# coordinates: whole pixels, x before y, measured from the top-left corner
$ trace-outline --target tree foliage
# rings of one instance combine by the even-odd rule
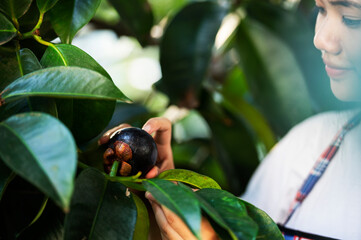
[[[0,185],[0,239],[146,239],[149,228],[148,212],[142,200],[128,188],[151,192],[158,201],[180,216],[196,237],[200,238],[200,216],[207,217],[221,239],[282,239],[276,224],[260,209],[237,198],[244,190],[250,177],[262,158],[291,127],[314,113],[342,106],[331,96],[324,73],[312,70],[322,63],[310,41],[312,35],[311,10],[306,0],[299,3],[284,1],[231,1],[109,0],[109,7],[118,14],[118,23],[109,24],[93,18],[104,0],[3,0],[0,4]],[[133,102],[116,86],[108,72],[86,52],[71,44],[77,33],[87,24],[98,26],[100,22],[120,35],[132,36],[143,47],[154,46],[158,48],[162,77],[154,86],[154,92],[161,92],[168,98],[168,106],[174,105],[188,110],[187,116],[173,122],[174,134],[173,149],[176,166],[185,168],[164,172],[154,179],[143,179],[138,176],[116,177],[105,175],[102,166],[102,148],[97,146],[97,139],[107,130],[122,122],[140,125],[149,117],[158,115],[163,111],[152,112],[140,103]],[[162,28],[162,36],[152,34],[153,28]],[[185,133],[182,137],[177,129]]]

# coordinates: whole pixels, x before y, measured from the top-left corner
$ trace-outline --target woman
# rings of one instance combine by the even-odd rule
[[[292,129],[277,145],[263,161],[251,180],[247,189],[242,198],[267,212],[287,233],[293,234],[292,228],[297,230],[296,234],[306,237],[318,239],[361,239],[361,151],[360,145],[361,128],[358,117],[341,131],[339,131],[356,113],[355,109],[350,111],[322,113],[304,121]],[[361,101],[361,0],[316,0],[316,6],[319,10],[316,23],[314,41],[315,47],[321,51],[326,71],[330,79],[331,89],[336,97],[344,101]],[[154,133],[159,152],[159,167],[153,169],[146,177],[154,177],[161,171],[173,167],[173,162],[170,144],[171,134],[171,124],[165,118],[149,119],[143,128],[150,133]],[[162,206],[155,202],[150,194],[146,194],[153,208],[163,239],[195,239],[187,228],[178,217]],[[208,222],[203,219],[202,224],[202,239],[214,239],[216,235]],[[312,168],[321,165],[321,170]]]

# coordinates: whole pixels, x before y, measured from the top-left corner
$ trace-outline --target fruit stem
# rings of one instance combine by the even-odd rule
[[[86,164],[79,161],[78,160],[77,164],[79,168],[84,169],[88,168],[91,167]]]
[[[117,174],[118,169],[119,165],[120,162],[118,161],[114,161],[112,165],[111,170],[109,174],[110,177],[115,177]]]
[[[22,38],[24,39],[29,38],[36,34],[37,30],[39,30],[42,24],[44,16],[44,12],[40,12],[39,18],[37,23],[34,28],[30,31],[23,34],[22,33]]]

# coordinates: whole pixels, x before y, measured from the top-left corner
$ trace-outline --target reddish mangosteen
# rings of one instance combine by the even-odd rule
[[[119,161],[119,168],[116,174],[120,176],[125,176],[134,175],[141,171],[143,176],[155,165],[157,158],[158,153],[156,144],[152,136],[142,129],[133,127],[129,127],[120,130],[116,132],[111,136],[106,149],[103,156],[105,172],[109,173],[114,161]]]

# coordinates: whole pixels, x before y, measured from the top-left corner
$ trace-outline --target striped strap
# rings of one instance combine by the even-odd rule
[[[316,162],[302,186],[298,191],[290,207],[287,219],[282,226],[285,226],[291,218],[294,213],[301,204],[309,194],[317,182],[321,177],[325,171],[330,162],[337,152],[343,140],[345,135],[353,128],[358,125],[361,119],[361,113],[358,113],[343,126],[339,132],[338,132],[333,140],[326,150],[323,152]]]

